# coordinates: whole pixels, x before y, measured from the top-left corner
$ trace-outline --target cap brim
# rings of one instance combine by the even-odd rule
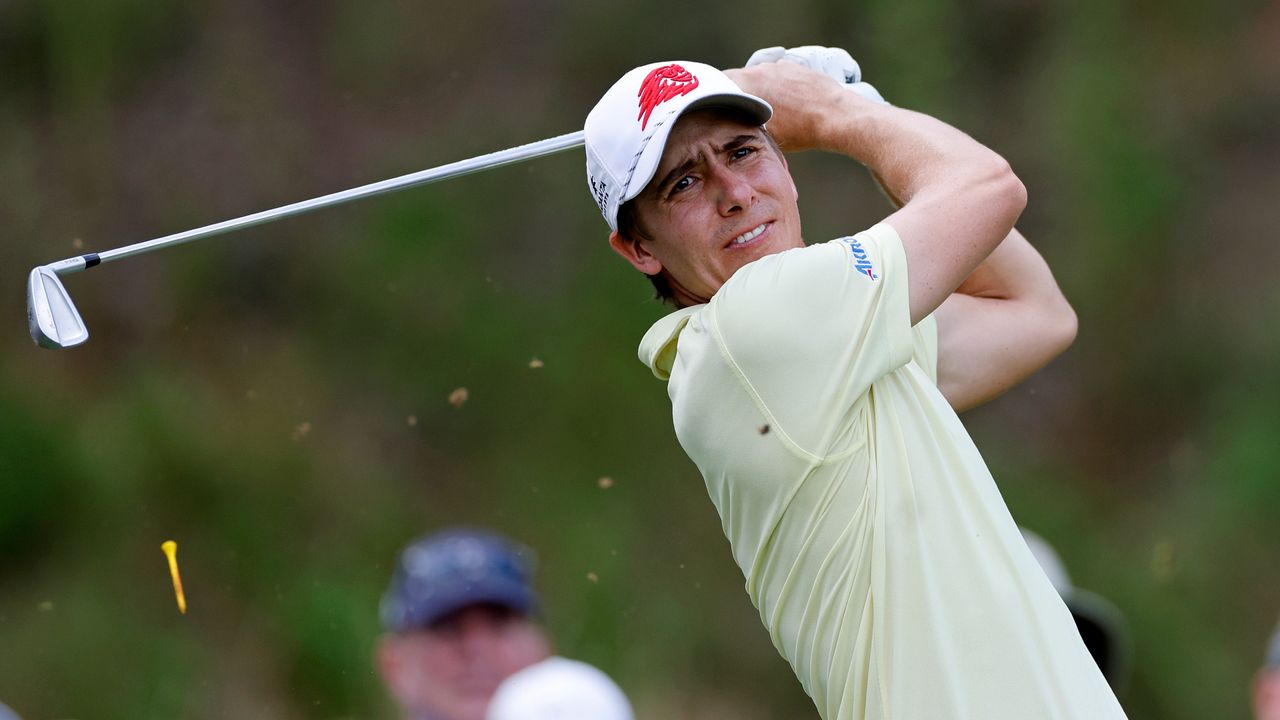
[[[518,583],[486,582],[483,587],[464,588],[457,592],[442,596],[423,608],[416,622],[421,626],[431,625],[451,614],[471,606],[489,604],[501,606],[523,614],[532,614],[535,602],[532,592],[526,585]]]
[[[479,585],[474,585],[413,602],[399,596],[385,597],[380,612],[384,628],[393,632],[404,632],[426,628],[463,609],[478,605],[497,605],[525,615],[533,615],[537,608],[537,599],[532,589],[525,584],[512,582],[495,582],[491,580]]]
[[[618,203],[618,207],[638,196],[651,181],[661,161],[667,140],[679,118],[691,111],[709,108],[721,108],[740,112],[757,124],[762,126],[772,117],[772,108],[766,101],[748,94],[720,93],[706,96],[693,101],[668,118],[657,128],[642,153]]]

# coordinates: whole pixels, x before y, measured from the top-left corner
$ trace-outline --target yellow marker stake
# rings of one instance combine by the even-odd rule
[[[185,615],[186,609],[186,603],[178,568],[176,555],[177,549],[177,543],[171,540],[163,542],[161,547],[167,558],[175,592],[177,604],[181,613]]]

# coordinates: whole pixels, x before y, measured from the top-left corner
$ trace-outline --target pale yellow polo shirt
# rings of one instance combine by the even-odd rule
[[[640,356],[669,387],[677,438],[701,471],[753,600],[770,635],[825,719],[1108,720],[1125,716],[1076,631],[1071,616],[1025,544],[982,458],[958,418],[936,387],[936,328],[932,319],[910,325],[906,257],[895,229],[882,223],[856,236],[772,255],[741,268],[707,304],[681,310],[657,322],[641,341]]]

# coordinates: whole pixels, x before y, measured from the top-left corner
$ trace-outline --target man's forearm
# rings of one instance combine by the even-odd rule
[[[879,105],[851,95],[839,102],[850,110],[829,115],[817,135],[819,147],[848,155],[866,165],[891,201],[901,209],[886,220],[902,235],[911,271],[920,282],[912,284],[911,317],[913,323],[935,310],[961,281],[977,272],[976,282],[986,276],[993,279],[988,289],[1002,287],[1003,270],[1011,263],[1025,262],[1024,249],[1038,257],[1018,234],[1023,248],[1008,247],[1003,255],[1009,256],[980,272],[972,268],[989,258],[989,253],[1009,241],[996,242],[1007,236],[1025,201],[1025,192],[1000,156],[953,127],[920,113]],[[1011,191],[1009,179],[1019,192]]]
[[[1006,166],[999,155],[956,128],[930,116],[909,110],[876,103],[848,92],[834,102],[836,111],[824,114],[817,126],[815,147],[846,155],[867,166],[896,205],[900,207],[908,203],[927,187],[949,188],[964,182],[965,175],[985,175],[994,166]]]
[[[955,292],[978,297],[1031,302],[1048,306],[1059,305],[1066,306],[1066,302],[1044,258],[1018,230],[1014,229],[988,257],[961,283]]]
[[[777,111],[767,127],[784,151],[818,149],[844,154],[868,166],[883,182],[887,191],[902,205],[910,201],[922,188],[933,185],[949,189],[962,182],[966,173],[982,173],[992,165],[1005,165],[1000,156],[958,129],[928,115],[868,100],[819,74],[804,70],[796,72],[785,63],[726,71],[744,90],[768,99]]]
[[[1061,292],[1046,262],[1022,234],[1014,230],[937,310],[938,330],[938,386],[958,412],[990,400],[1022,381],[1065,350],[1076,336],[1076,315]]]
[[[902,208],[885,220],[900,236],[909,269],[910,318],[913,324],[934,311],[1008,234],[1025,205],[1026,191],[1003,158],[959,130],[926,115],[869,101],[824,75],[795,64],[780,61],[731,72],[731,76],[744,90],[765,98],[776,110],[767,127],[783,149],[818,148],[841,153],[867,165],[882,181],[887,192],[903,204]]]

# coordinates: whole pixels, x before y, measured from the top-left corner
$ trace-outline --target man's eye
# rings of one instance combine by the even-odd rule
[[[741,159],[755,152],[755,148],[747,146],[737,148],[733,151],[732,156],[735,159]]]
[[[690,176],[685,176],[674,183],[671,188],[671,192],[674,194],[682,191],[686,189],[694,182]]]

